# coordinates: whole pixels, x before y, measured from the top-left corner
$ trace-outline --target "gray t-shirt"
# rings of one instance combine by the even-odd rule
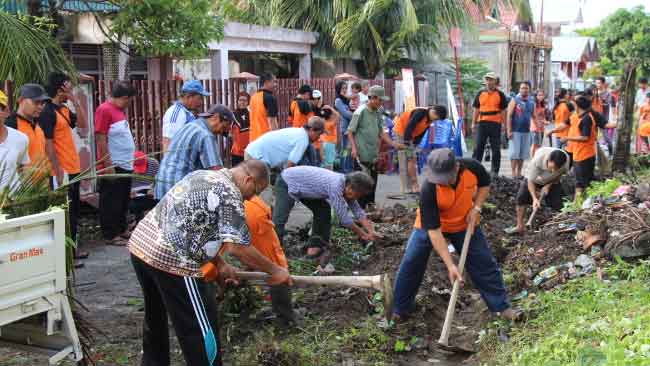
[[[541,147],[536,152],[529,166],[528,179],[534,181],[535,183],[543,185],[566,173],[569,167],[569,159],[568,154],[566,162],[563,167],[558,170],[554,173],[549,170],[547,166],[548,159],[553,151],[559,150],[566,154],[565,152],[560,149],[549,147]]]

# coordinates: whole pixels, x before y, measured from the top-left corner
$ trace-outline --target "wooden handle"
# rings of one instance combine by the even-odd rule
[[[293,282],[297,285],[314,285],[337,286],[342,286],[364,288],[370,288],[381,291],[383,290],[381,275],[369,276],[301,276],[291,275]],[[267,280],[271,276],[262,272],[237,272],[236,274],[238,278],[245,280]]]
[[[539,209],[539,207],[541,207],[541,202],[545,197],[545,193],[546,192],[542,191],[539,198],[540,204],[537,208],[534,208],[528,221],[526,224],[526,226],[531,226],[536,215]]]
[[[454,283],[449,304],[447,310],[443,327],[438,343],[448,347],[448,340],[454,316],[457,299],[460,289],[460,281],[458,278]],[[474,226],[472,225],[467,228],[460,257],[458,268],[461,277],[462,277],[467,256],[470,241],[474,231]]]

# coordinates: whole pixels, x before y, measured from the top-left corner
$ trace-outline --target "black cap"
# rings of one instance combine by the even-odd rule
[[[442,149],[437,149],[432,151],[427,158],[427,161],[425,169],[425,175],[428,181],[435,184],[448,185],[454,176],[456,164],[456,158],[454,152],[446,147]]]
[[[235,122],[235,116],[229,108],[221,104],[212,105],[205,113],[200,113],[197,117],[208,118],[218,113],[222,121]]]
[[[45,90],[41,85],[37,84],[24,84],[19,91],[19,98],[31,99],[35,101],[46,101],[52,99],[48,95]]]
[[[298,91],[298,94],[311,93],[313,90],[311,86],[307,84],[305,84],[301,86]]]

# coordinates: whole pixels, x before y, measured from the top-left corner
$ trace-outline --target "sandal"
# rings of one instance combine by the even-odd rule
[[[515,226],[504,229],[504,232],[509,235],[522,235],[524,231],[525,230],[520,230]]]
[[[118,246],[123,247],[127,246],[128,242],[126,239],[119,236],[112,239],[108,240],[105,241],[105,245],[114,246]]]
[[[316,248],[321,249],[316,253],[318,254],[311,254],[311,255],[307,253],[307,258],[310,259],[316,259],[326,252],[326,250],[328,247],[328,243],[325,242],[321,237],[317,236],[314,236],[309,238],[308,242],[305,246],[305,250],[308,251],[308,249],[312,248]]]

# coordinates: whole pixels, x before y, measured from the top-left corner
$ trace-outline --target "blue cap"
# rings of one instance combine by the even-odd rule
[[[197,80],[187,80],[183,85],[181,89],[181,93],[195,93],[199,94],[203,96],[209,96],[212,94],[205,90],[201,82]]]

